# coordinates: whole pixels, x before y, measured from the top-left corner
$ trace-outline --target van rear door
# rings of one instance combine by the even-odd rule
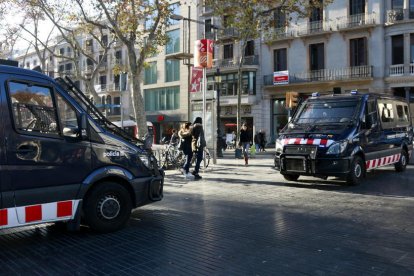
[[[90,142],[81,139],[79,133],[79,114],[72,104],[56,91],[49,81],[24,76],[18,79],[14,79],[7,82],[7,105],[11,111],[2,116],[4,127],[8,129],[6,150],[7,166],[15,196],[15,203],[16,207],[65,201],[75,200],[83,180],[91,171],[91,157]],[[25,213],[18,213],[19,223],[26,223]],[[44,220],[40,216],[31,217],[31,222],[38,220]]]

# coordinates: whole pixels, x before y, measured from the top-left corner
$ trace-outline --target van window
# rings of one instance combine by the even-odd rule
[[[388,128],[386,127],[391,127],[391,129],[394,125],[394,114],[393,103],[390,101],[379,100],[378,103],[378,109],[383,127]]]
[[[359,101],[353,100],[340,101],[328,100],[320,100],[316,101],[310,101],[303,105],[303,106],[295,117],[294,122],[298,124],[323,124],[328,122],[331,123],[347,123],[351,122],[354,118],[358,109]]]
[[[77,137],[79,134],[79,127],[77,119],[77,114],[74,108],[65,101],[62,96],[56,93],[57,104],[60,122],[61,123],[62,131],[63,136],[70,137]]]
[[[398,122],[403,123],[408,123],[409,121],[408,106],[403,104],[397,103],[396,106],[397,114],[397,118]]]
[[[378,118],[376,106],[376,102],[373,100],[369,100],[367,103],[366,110],[365,108],[366,123],[366,127],[367,129],[371,129],[374,125],[378,124]]]
[[[17,131],[31,132],[53,135],[59,133],[57,126],[56,111],[53,102],[51,88],[34,85],[30,85],[16,82],[9,82],[9,94],[13,117],[14,125]]]

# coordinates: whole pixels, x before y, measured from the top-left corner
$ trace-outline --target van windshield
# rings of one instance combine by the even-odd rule
[[[357,113],[359,101],[355,100],[340,101],[326,100],[322,100],[318,101],[309,101],[304,104],[300,109],[293,120],[293,123],[300,124],[315,124],[344,123],[349,123],[353,121]]]

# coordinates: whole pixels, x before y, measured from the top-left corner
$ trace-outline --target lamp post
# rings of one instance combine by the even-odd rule
[[[220,93],[221,77],[220,70],[221,69],[217,68],[215,74],[216,94],[217,92],[216,101],[216,107],[217,115],[216,113],[217,124],[216,122],[217,130],[216,149],[217,157],[223,157],[222,148],[221,128],[220,127],[220,118],[221,114],[220,109]]]

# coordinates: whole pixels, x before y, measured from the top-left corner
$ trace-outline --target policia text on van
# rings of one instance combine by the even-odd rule
[[[164,176],[152,154],[143,147],[142,143],[129,136],[108,121],[71,82],[60,79],[54,80],[38,72],[0,65],[0,229],[56,221],[67,221],[69,225],[76,229],[82,220],[93,229],[104,232],[117,230],[125,225],[133,208],[162,199]]]
[[[364,176],[366,171],[382,166],[393,164],[398,172],[404,171],[413,149],[413,132],[409,108],[406,102],[402,99],[372,94],[358,95],[358,92],[347,95],[336,95],[320,97],[316,94],[302,103],[293,118],[283,130],[276,142],[275,166],[287,180],[297,180],[300,175],[309,175],[322,177],[337,176],[346,178],[348,184],[358,184]]]

